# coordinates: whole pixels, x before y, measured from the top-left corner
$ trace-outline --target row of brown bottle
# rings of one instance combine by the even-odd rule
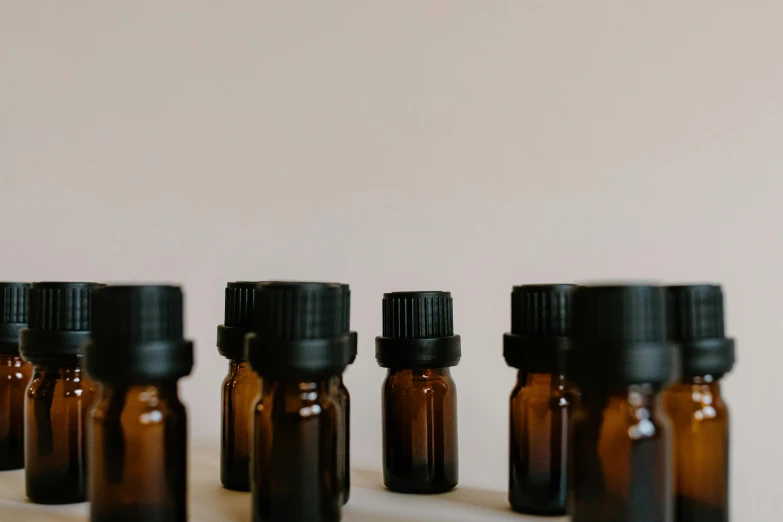
[[[734,343],[724,335],[722,291],[718,285],[662,286],[623,286],[523,285],[512,291],[512,332],[505,335],[504,352],[508,364],[519,370],[518,381],[511,395],[509,503],[516,512],[543,515],[571,514],[574,522],[728,522],[728,413],[720,393],[719,381],[734,365]]]
[[[521,371],[511,400],[510,501],[516,511],[550,515],[565,513],[570,482],[570,509],[576,521],[669,521],[674,507],[680,522],[709,522],[728,519],[728,419],[717,381],[734,365],[733,341],[724,337],[722,294],[719,287],[586,287],[533,285],[514,288],[512,295],[512,332],[506,336],[506,359]],[[13,352],[13,339],[19,335],[22,354],[35,365],[27,396],[27,495],[40,503],[82,502],[85,498],[87,425],[92,425],[91,494],[94,520],[120,520],[122,516],[185,520],[185,411],[177,396],[176,381],[192,367],[192,345],[182,338],[182,291],[172,287],[110,287],[89,283],[3,284],[2,367],[10,376],[0,389],[10,400],[0,432],[0,467],[21,467],[20,402],[27,364]],[[218,349],[230,360],[224,395],[221,479],[228,489],[250,489],[250,469],[254,469],[254,520],[334,520],[349,495],[348,394],[342,382],[342,370],[356,358],[356,336],[349,329],[350,292],[347,286],[312,283],[231,283],[226,290],[226,324],[219,328]],[[453,335],[453,303],[447,292],[404,292],[383,295],[383,335],[376,340],[376,358],[389,372],[383,387],[384,483],[398,492],[435,493],[451,490],[458,482],[456,387],[448,371],[460,358],[459,336]],[[682,377],[665,392],[666,409],[673,419],[674,449],[660,393],[682,365]],[[83,377],[80,348],[89,337],[86,364],[102,387]],[[96,331],[90,335],[90,298],[98,298]],[[137,463],[140,454],[155,455],[153,469]],[[87,410],[97,387],[101,392],[89,422]],[[131,493],[152,476],[155,487],[139,489],[136,501]],[[260,397],[255,401],[261,383],[257,374],[268,374]],[[270,493],[289,490],[288,497]],[[672,339],[682,351],[672,351]]]

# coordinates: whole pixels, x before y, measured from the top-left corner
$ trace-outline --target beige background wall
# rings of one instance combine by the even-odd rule
[[[354,404],[353,459],[358,467],[380,468],[380,386],[385,373],[373,362],[374,337],[380,331],[380,293],[397,289],[447,289],[454,292],[456,331],[464,336],[464,362],[455,372],[460,394],[461,477],[464,484],[503,489],[507,479],[507,397],[515,377],[501,357],[501,334],[509,328],[509,290],[514,283],[634,277],[723,282],[727,293],[729,331],[739,338],[739,366],[725,386],[733,409],[733,488],[735,521],[778,521],[783,459],[780,373],[783,362],[781,198],[783,194],[783,34],[781,1],[485,1],[223,2],[200,1],[74,2],[0,0],[0,278],[12,280],[145,280],[182,282],[188,293],[188,333],[198,341],[198,369],[183,385],[194,440],[218,443],[219,389],[226,365],[215,350],[215,328],[222,320],[222,291],[226,280],[285,278],[347,281],[353,288],[353,325],[360,335],[360,356],[346,376]]]

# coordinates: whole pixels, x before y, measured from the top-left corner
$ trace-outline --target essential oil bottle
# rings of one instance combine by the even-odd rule
[[[673,522],[673,453],[670,421],[664,410],[661,389],[676,376],[677,354],[667,337],[666,294],[663,287],[645,285],[577,287],[574,296],[574,316],[573,349],[567,353],[567,377],[572,378],[581,389],[581,397],[571,422],[569,509],[573,522]]]
[[[252,324],[255,305],[255,296],[256,282],[232,282],[227,284],[225,291],[225,311],[224,324],[218,326],[217,345],[219,353],[229,361],[228,374],[222,384],[221,482],[226,489],[238,491],[250,491],[250,452],[252,436],[252,409],[260,391],[260,380],[244,357],[244,337],[249,331]]]
[[[177,380],[190,374],[193,364],[193,343],[183,338],[183,293],[177,286],[109,286],[95,291],[93,299],[93,331],[91,340],[85,345],[85,367],[88,374],[102,385],[100,394],[90,414],[90,452],[91,458],[89,488],[91,522],[183,522],[187,520],[186,473],[187,422],[185,406],[179,401]]]
[[[86,417],[95,395],[96,387],[94,383],[84,378],[81,365],[82,346],[89,338],[91,292],[102,285],[95,283],[46,283],[31,284],[29,299],[29,326],[20,332],[20,354],[33,365],[33,376],[26,390],[25,405],[25,467],[26,495],[30,501],[42,504],[63,504],[84,502],[86,498],[87,457]]]
[[[25,390],[31,378],[32,366],[23,360],[19,353],[19,332],[28,324],[28,309],[29,283],[0,283],[0,304],[2,308],[0,312],[0,471],[19,469],[24,468],[24,404]]]
[[[572,409],[578,399],[578,390],[564,378],[563,356],[571,344],[573,293],[576,287],[572,285],[560,284],[556,285],[526,285],[514,287],[511,296],[511,333],[504,335],[504,355],[508,365],[518,369],[517,383],[511,394],[510,405],[509,501],[513,510],[525,514],[557,516],[566,514],[568,425]]]
[[[246,337],[246,359],[262,379],[262,392],[255,406],[252,454],[252,516],[254,522],[335,522],[340,520],[344,494],[344,471],[339,462],[339,433],[343,426],[342,409],[333,390],[334,378],[340,376],[356,354],[357,333],[349,331],[346,300],[350,298],[346,285],[324,283],[264,282],[257,287],[253,332]]]
[[[383,443],[383,474],[385,486],[392,491],[404,493],[442,493],[453,489],[458,484],[457,394],[450,368],[458,364],[461,356],[461,338],[453,332],[453,302],[450,292],[396,292],[383,294],[383,335],[376,338],[376,358],[379,365],[389,370],[382,389]]]
[[[729,412],[721,392],[721,379],[733,369],[735,361],[734,340],[725,336],[723,294],[720,286],[714,285],[668,286],[669,324],[669,336],[680,348],[682,367],[682,378],[666,390],[664,394],[667,411],[672,420],[676,469],[676,522],[729,522]]]

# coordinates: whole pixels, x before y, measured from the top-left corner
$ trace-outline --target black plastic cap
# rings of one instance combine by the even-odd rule
[[[91,299],[93,291],[105,285],[97,283],[41,282],[31,284],[29,295],[29,318],[28,327],[22,330],[20,336],[20,354],[35,365],[58,364],[70,364],[82,355],[82,346],[89,338],[91,326]]]
[[[735,340],[725,336],[723,291],[719,285],[678,285],[667,287],[669,327],[669,336],[672,341],[679,345],[682,362],[682,373],[684,377],[689,377],[709,375],[720,376],[731,371],[735,363]]]
[[[514,287],[511,296],[511,332],[504,335],[504,356],[508,365],[527,372],[550,373],[563,373],[563,354],[570,348],[573,318],[573,296],[576,286],[565,284],[551,285],[523,285]]]
[[[219,353],[230,360],[239,361],[244,361],[244,337],[251,329],[254,319],[257,282],[228,282],[225,291],[225,309],[224,324],[218,326],[217,339],[217,345]]]
[[[0,315],[0,354],[7,355],[14,355],[19,353],[19,332],[28,325],[29,310],[28,305],[30,283],[0,282],[0,296],[2,308]]]
[[[299,378],[322,377],[341,374],[356,357],[357,335],[349,330],[350,293],[348,285],[329,283],[305,282],[262,282],[256,287],[254,318],[251,330],[245,341],[245,358],[261,377],[278,378]]]
[[[394,292],[384,294],[382,303],[383,323],[383,335],[376,338],[376,360],[381,367],[396,369],[441,368],[456,366],[461,358],[461,343],[459,335],[454,335],[453,320],[453,302],[450,292],[429,291],[427,292]]]
[[[649,285],[579,286],[574,293],[574,348],[568,352],[567,375],[584,388],[610,387],[640,384],[664,385],[679,375],[679,367],[676,350],[667,337],[666,293],[664,287]]]
[[[179,287],[169,286],[118,285],[97,289],[93,295],[93,329],[90,341],[85,345],[85,365],[87,373],[97,381],[113,384],[132,384],[175,380],[190,374],[193,366],[193,343],[184,339],[183,314],[183,293]]]

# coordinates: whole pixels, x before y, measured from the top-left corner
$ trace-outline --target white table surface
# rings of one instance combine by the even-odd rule
[[[350,503],[343,509],[342,521],[347,522],[371,521],[376,522],[478,522],[509,521],[522,522],[538,520],[561,522],[568,518],[545,518],[524,516],[511,512],[508,508],[505,492],[460,487],[447,494],[431,496],[402,495],[389,492],[383,487],[380,472],[353,469]],[[193,522],[250,522],[250,494],[231,492],[223,489],[219,482],[219,457],[217,448],[195,448],[191,453],[189,492],[190,514],[189,520]],[[0,472],[0,522],[83,522],[88,519],[88,505],[42,506],[26,502],[24,494],[24,471]]]

